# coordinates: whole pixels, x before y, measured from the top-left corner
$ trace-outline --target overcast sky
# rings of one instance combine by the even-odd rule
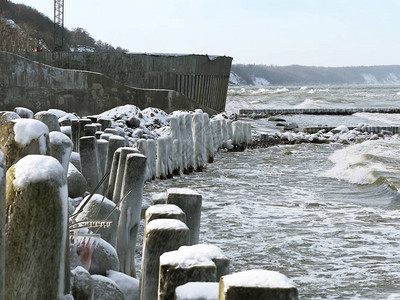
[[[376,65],[400,64],[400,0],[166,0],[65,0],[65,26],[69,29],[81,27],[87,30],[93,38],[136,52],[176,53],[226,55],[234,58],[234,63],[247,63],[285,65],[295,64],[325,66]],[[10,0],[15,3],[22,3],[33,7],[53,19],[53,0]]]

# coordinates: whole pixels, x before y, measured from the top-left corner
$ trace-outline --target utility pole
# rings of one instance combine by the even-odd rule
[[[53,39],[54,45],[54,51],[62,51],[64,46],[64,0],[54,0],[54,35]]]

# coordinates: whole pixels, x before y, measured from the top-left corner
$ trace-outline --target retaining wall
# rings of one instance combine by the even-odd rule
[[[169,112],[180,109],[194,110],[198,107],[213,115],[216,111],[196,102],[179,92],[172,90],[163,90],[135,88],[119,83],[100,73],[78,70],[67,70],[54,67],[33,61],[13,53],[0,51],[0,110],[11,110],[15,107],[20,106],[26,107],[34,111],[46,110],[50,108],[57,108],[69,112],[75,112],[81,115],[96,114],[120,105],[131,104],[135,105],[142,109],[149,107],[157,107]]]
[[[224,110],[226,101],[232,58],[224,56],[212,57],[205,55],[193,55],[141,54],[112,52],[108,53],[46,52],[31,52],[21,54],[30,59],[60,68],[92,71],[101,73],[120,83],[133,87],[151,89],[165,89],[177,91],[198,103],[219,112]]]

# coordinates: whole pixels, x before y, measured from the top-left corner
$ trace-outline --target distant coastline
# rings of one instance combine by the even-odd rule
[[[230,86],[247,85],[259,86],[278,85],[282,86],[299,85],[350,85],[354,84],[377,85],[400,85],[400,65],[374,66],[340,67],[322,67],[294,65],[286,66],[243,64],[233,64],[231,69]]]

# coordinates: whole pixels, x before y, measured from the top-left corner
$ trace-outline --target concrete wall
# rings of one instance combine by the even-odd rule
[[[81,115],[96,114],[120,105],[133,104],[142,109],[149,107],[157,107],[169,112],[179,109],[185,109],[192,110],[199,107],[213,115],[216,111],[195,102],[179,92],[172,90],[160,90],[133,88],[115,81],[110,78],[99,73],[85,71],[60,69],[30,60],[16,54],[0,51],[0,110],[11,110],[15,107],[20,106],[29,108],[35,112],[52,108],[57,108],[69,112],[75,112]]]
[[[32,60],[33,60],[57,67],[67,69],[87,70],[101,73],[121,83],[132,87],[156,89],[166,89],[178,91],[198,103],[217,111],[224,111],[225,105],[232,59],[231,57],[222,56],[216,57],[210,57],[206,55],[164,55],[113,53],[77,53],[57,52],[53,53],[47,52],[31,52],[22,54]]]

